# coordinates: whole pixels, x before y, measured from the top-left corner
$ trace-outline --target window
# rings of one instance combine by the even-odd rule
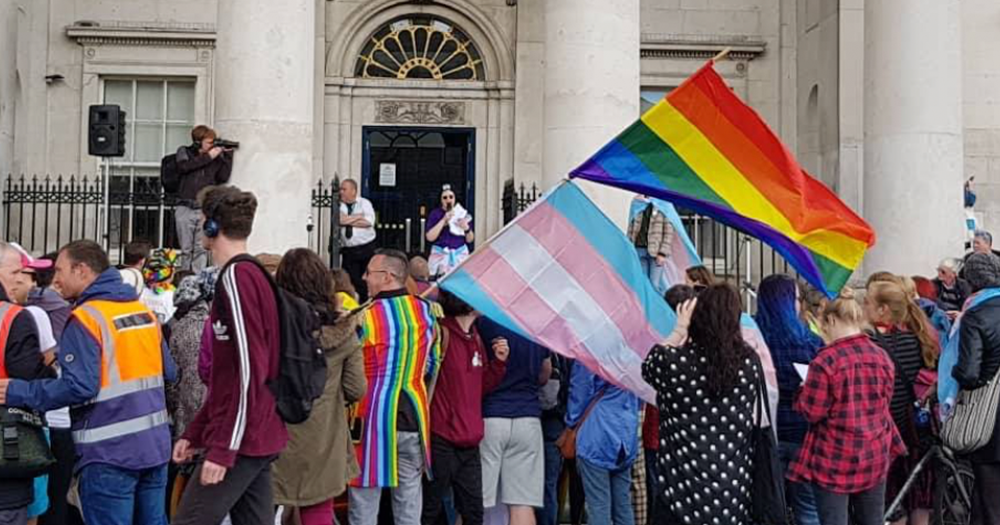
[[[117,246],[132,239],[145,239],[157,245],[171,245],[167,238],[173,235],[172,214],[164,212],[160,197],[159,166],[163,156],[190,142],[190,131],[195,124],[194,108],[195,94],[195,83],[193,79],[128,79],[106,78],[104,82],[104,104],[118,104],[126,113],[126,140],[125,157],[111,159],[111,188],[110,229],[112,246]]]
[[[640,92],[640,113],[644,113],[650,109],[665,98],[673,88],[658,88],[643,88]]]
[[[427,15],[413,15],[398,19],[376,31],[364,46],[357,61],[355,75],[364,78],[425,79],[442,80],[484,80],[484,67],[480,53],[469,37],[462,31],[449,22]]]

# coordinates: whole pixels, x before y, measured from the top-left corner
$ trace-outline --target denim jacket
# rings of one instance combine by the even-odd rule
[[[580,363],[574,363],[572,368],[568,407],[566,419],[567,426],[574,426],[580,421],[591,402],[603,389],[604,393],[577,433],[577,455],[592,465],[603,469],[616,470],[631,466],[636,457],[638,446],[638,420],[639,400],[634,394],[613,385],[597,376]]]

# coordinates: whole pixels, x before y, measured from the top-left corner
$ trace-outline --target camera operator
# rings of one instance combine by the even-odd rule
[[[179,147],[176,155],[177,169],[180,179],[178,194],[178,204],[175,214],[176,229],[182,255],[182,268],[198,272],[207,265],[207,253],[202,246],[201,239],[203,235],[200,225],[201,214],[197,199],[199,192],[205,187],[227,183],[230,179],[233,159],[233,150],[216,145],[217,133],[206,125],[197,125],[191,132],[193,145]]]

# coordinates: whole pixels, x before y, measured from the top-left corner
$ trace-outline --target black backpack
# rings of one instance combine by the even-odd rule
[[[327,377],[327,368],[324,352],[317,337],[321,326],[319,315],[306,301],[277,286],[273,278],[257,259],[248,255],[241,255],[232,259],[220,273],[220,277],[230,265],[240,262],[252,262],[263,272],[274,290],[278,312],[280,336],[280,368],[278,377],[267,383],[276,400],[277,410],[283,421],[289,424],[298,424],[307,421],[314,403],[324,391]]]
[[[168,194],[176,194],[179,190],[181,180],[177,165],[177,155],[174,153],[165,156],[161,159],[160,174],[160,181],[164,191]]]

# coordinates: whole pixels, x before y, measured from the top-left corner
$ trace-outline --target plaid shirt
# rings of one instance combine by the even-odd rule
[[[807,378],[795,401],[795,407],[811,425],[799,456],[788,469],[788,480],[814,483],[831,492],[851,494],[870,489],[885,479],[892,461],[896,456],[905,453],[905,446],[890,414],[890,409],[894,380],[894,364],[890,357],[863,334],[837,340],[822,350],[811,363]]]

